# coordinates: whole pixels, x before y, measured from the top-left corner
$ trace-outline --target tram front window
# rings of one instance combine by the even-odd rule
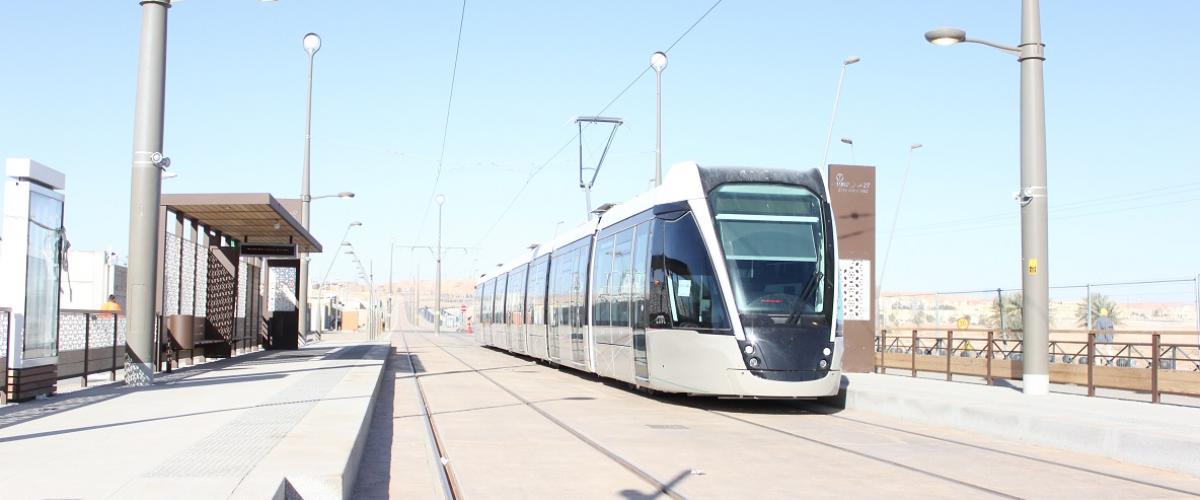
[[[772,315],[821,314],[825,312],[824,282],[834,277],[827,276],[822,205],[819,198],[803,187],[768,184],[727,184],[716,189],[711,196],[718,234],[723,248],[739,311],[743,313]]]

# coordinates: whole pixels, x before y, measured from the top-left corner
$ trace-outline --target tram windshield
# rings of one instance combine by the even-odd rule
[[[741,313],[780,314],[820,314],[824,312],[824,285],[826,264],[822,205],[820,199],[809,190],[795,185],[747,184],[728,184],[718,187],[711,196],[717,230],[725,256],[738,308]]]

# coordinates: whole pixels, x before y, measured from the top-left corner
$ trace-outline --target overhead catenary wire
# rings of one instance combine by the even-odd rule
[[[460,53],[467,1],[463,0],[460,13],[455,54],[453,60],[448,99],[445,114],[441,146],[434,180],[431,192],[424,207],[424,211],[420,220],[420,224],[417,234],[417,240],[421,237],[430,208],[437,194],[443,167],[453,102],[454,101],[457,67]]]
[[[575,141],[577,134],[573,132],[570,137],[546,160],[530,171],[528,176],[509,202],[497,217],[495,221],[481,236],[477,246],[481,246],[483,242],[499,224],[520,199],[522,195],[534,178],[560,155]],[[618,101],[640,80],[651,71],[651,67],[647,65],[633,78],[611,99],[605,105],[600,111],[596,112],[593,116],[602,116],[614,104]],[[717,0],[668,46],[663,52],[668,53],[676,46],[721,4],[724,0]],[[591,126],[591,122],[584,126],[584,130]]]

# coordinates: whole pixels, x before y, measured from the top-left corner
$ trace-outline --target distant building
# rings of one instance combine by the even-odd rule
[[[126,266],[118,264],[115,253],[104,251],[81,251],[69,250],[67,264],[62,275],[62,286],[60,300],[60,309],[89,310],[100,310],[110,294],[116,296],[116,301],[124,311],[126,304]]]

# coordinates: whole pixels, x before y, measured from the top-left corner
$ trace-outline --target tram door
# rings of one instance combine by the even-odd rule
[[[646,328],[647,322],[646,301],[651,289],[647,279],[647,272],[651,251],[651,232],[652,222],[645,222],[635,227],[632,261],[632,273],[633,281],[630,294],[631,302],[630,306],[631,314],[633,358],[635,379],[640,383],[648,382],[649,378],[646,345]],[[661,248],[661,238],[659,238],[659,248]]]

